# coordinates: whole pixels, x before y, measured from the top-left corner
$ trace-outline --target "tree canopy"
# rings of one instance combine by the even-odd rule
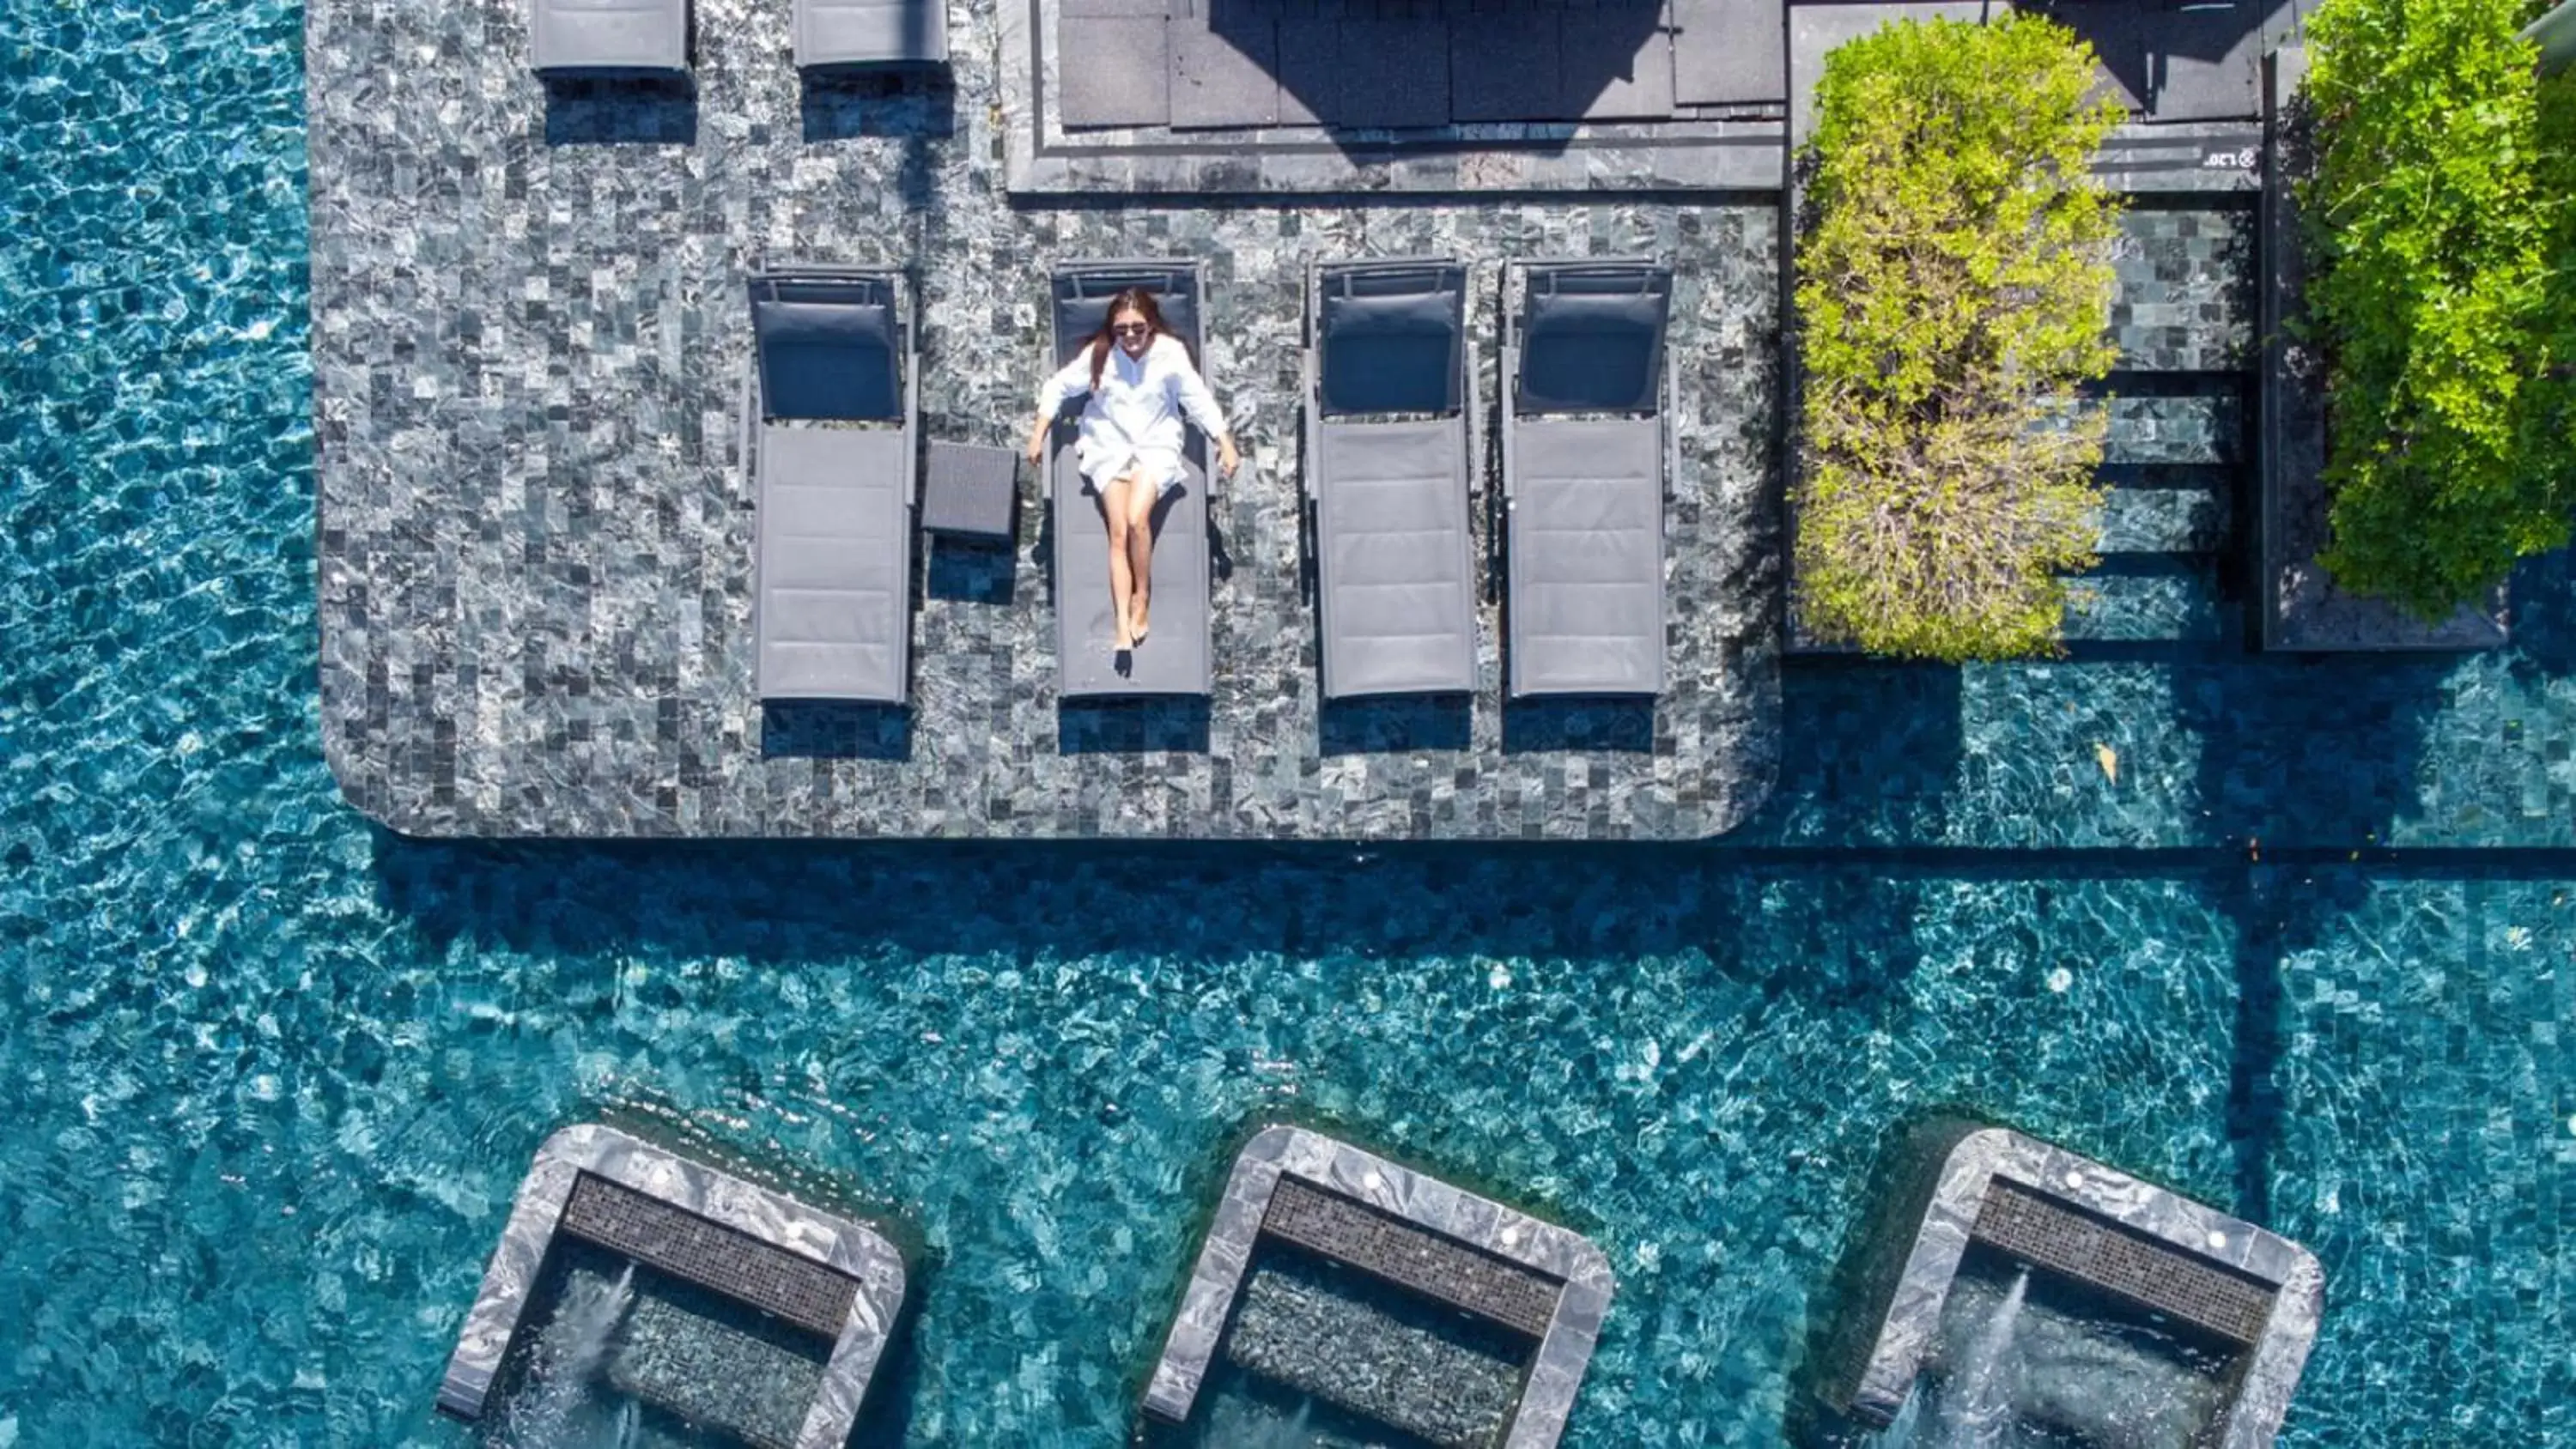
[[[1798,245],[1795,295],[1804,371],[1800,467],[1794,491],[1796,584],[1801,623],[1818,638],[1881,653],[1959,660],[2051,653],[2060,649],[2066,572],[2091,566],[2099,539],[2101,415],[2077,403],[2080,386],[2107,373],[2116,355],[2107,334],[2119,202],[2088,172],[2091,156],[2122,115],[2115,102],[2094,97],[2093,53],[2065,27],[2015,11],[1989,24],[1903,21],[1834,49],[1820,80],[1808,164],[1812,224]]]
[[[2314,129],[2313,171],[2300,185],[2313,268],[2307,308],[2327,362],[2331,544],[2322,561],[2340,585],[2437,617],[2499,583],[2518,558],[2566,544],[2576,465],[2576,411],[2571,411],[2570,364],[2576,357],[2576,238],[2568,226],[2570,99],[2563,79],[2544,96],[2532,44],[2516,39],[2525,0],[2326,0],[2308,20],[2311,66],[2304,90]]]

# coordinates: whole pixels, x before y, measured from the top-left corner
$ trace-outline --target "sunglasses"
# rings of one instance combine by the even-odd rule
[[[1120,337],[1143,336],[1148,335],[1151,330],[1149,324],[1139,322],[1114,324],[1111,329],[1113,334]]]

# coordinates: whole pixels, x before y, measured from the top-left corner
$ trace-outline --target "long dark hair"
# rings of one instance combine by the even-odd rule
[[[1141,314],[1149,329],[1148,346],[1163,336],[1171,335],[1153,293],[1141,286],[1131,286],[1121,290],[1112,297],[1099,330],[1087,345],[1091,355],[1091,385],[1095,393],[1099,387],[1109,352],[1115,341],[1114,325],[1121,312],[1133,310]],[[1185,352],[1190,351],[1184,339]]]

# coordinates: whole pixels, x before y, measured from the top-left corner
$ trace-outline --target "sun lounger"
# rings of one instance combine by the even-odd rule
[[[542,74],[655,74],[688,72],[688,0],[533,0],[531,19],[531,68]]]
[[[1206,695],[1211,687],[1211,584],[1207,530],[1209,479],[1204,440],[1192,429],[1184,454],[1188,477],[1156,510],[1151,576],[1151,636],[1142,647],[1116,653],[1105,516],[1096,495],[1088,491],[1074,458],[1075,427],[1062,420],[1051,439],[1048,494],[1052,515],[1054,595],[1060,696],[1065,699]],[[1058,269],[1052,280],[1054,367],[1064,366],[1104,322],[1111,297],[1127,286],[1142,285],[1154,293],[1166,324],[1199,355],[1204,282],[1197,263],[1124,261],[1067,265]]]
[[[916,454],[913,335],[898,274],[855,269],[803,268],[763,272],[750,283],[756,352],[744,427],[757,508],[755,630],[757,688],[760,697],[900,703],[906,700]]]
[[[1671,381],[1664,353],[1672,281],[1670,271],[1645,261],[1551,261],[1514,268],[1505,281],[1502,434],[1507,566],[1506,659],[1509,695],[1655,695],[1664,683],[1663,498],[1671,467]]]
[[[1324,698],[1470,692],[1476,677],[1474,570],[1470,537],[1470,481],[1475,463],[1471,421],[1476,409],[1464,327],[1465,268],[1447,259],[1323,265],[1308,270],[1305,487],[1311,512]]]
[[[794,0],[793,21],[794,56],[797,67],[936,65],[948,60],[945,0]]]

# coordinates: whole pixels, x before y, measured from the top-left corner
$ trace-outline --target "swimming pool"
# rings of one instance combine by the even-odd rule
[[[1210,1194],[1246,1124],[1276,1113],[1312,1118],[1573,1223],[1612,1253],[1621,1291],[1569,1438],[1581,1446],[1775,1443],[1822,1290],[1880,1146],[1896,1122],[1946,1107],[2003,1119],[2257,1219],[2316,1248],[2329,1270],[2329,1317],[2288,1428],[2295,1445],[2576,1442],[2565,1199],[2576,1174],[2575,688],[2563,574],[2530,574],[2516,650],[2470,661],[2291,665],[2188,652],[1970,672],[1791,665],[1771,805],[1715,849],[1409,852],[421,845],[376,833],[340,804],[317,751],[298,15],[292,8],[122,4],[75,11],[10,0],[6,284],[0,715],[0,1069],[16,1086],[0,1137],[0,1320],[20,1325],[0,1383],[0,1445],[460,1444],[430,1412],[439,1370],[526,1158],[549,1128],[618,1102],[645,1104],[900,1213],[928,1243],[920,1316],[876,1428],[901,1444],[1108,1446],[1122,1441]]]

